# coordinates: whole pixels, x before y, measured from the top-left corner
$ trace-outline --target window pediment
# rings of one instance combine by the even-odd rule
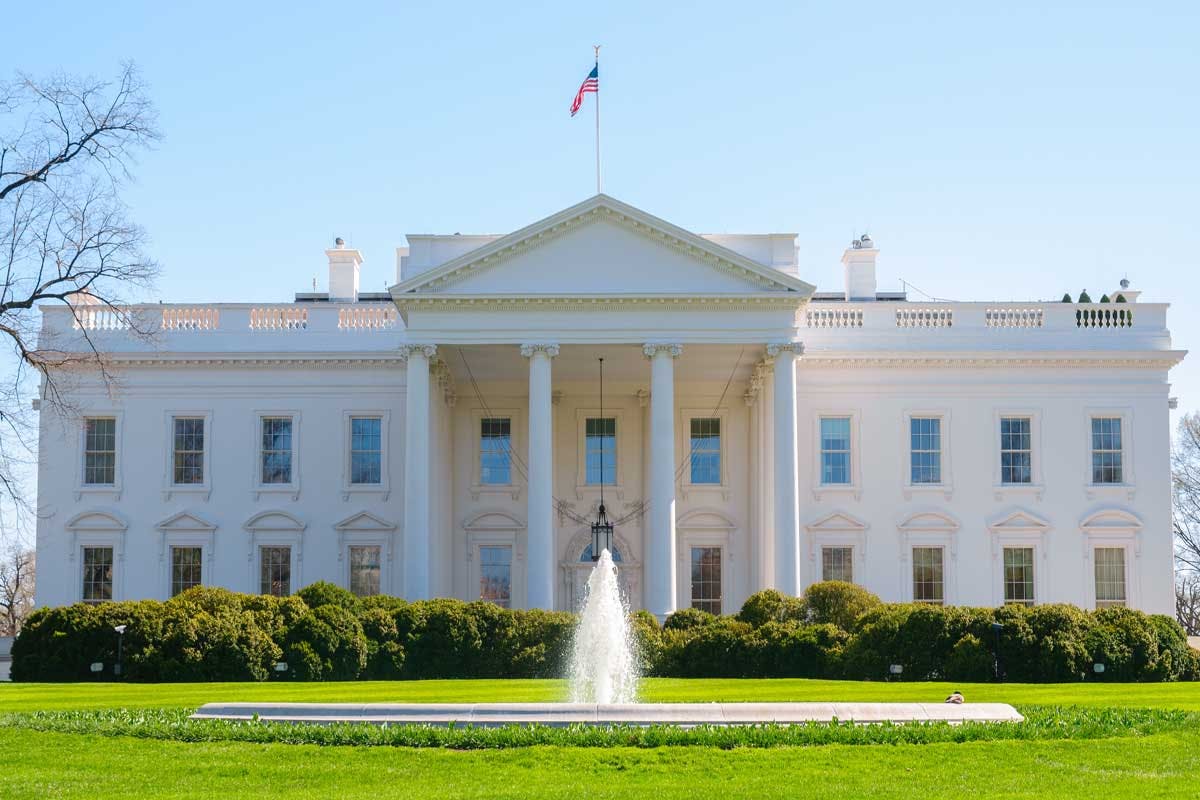
[[[1031,512],[1020,509],[1015,509],[988,522],[988,529],[993,533],[1045,533],[1053,527],[1049,521]]]
[[[217,525],[198,515],[187,512],[180,512],[161,521],[155,526],[157,530],[164,532],[208,532],[216,529]]]
[[[359,512],[335,524],[334,529],[340,531],[392,531],[396,529],[397,525],[382,519],[368,512]]]
[[[952,533],[957,531],[960,527],[959,522],[949,515],[941,512],[919,512],[908,515],[897,527],[901,532],[933,532]]]
[[[245,530],[253,532],[269,532],[273,531],[292,532],[301,532],[305,530],[306,524],[294,516],[284,511],[265,511],[251,517],[243,526]]]
[[[1080,522],[1080,529],[1087,533],[1119,533],[1140,531],[1142,527],[1142,522],[1137,516],[1130,512],[1120,509],[1103,509],[1089,515]]]
[[[737,529],[737,524],[732,520],[720,512],[712,509],[699,509],[688,512],[677,519],[676,524],[676,529],[719,531],[732,531]]]
[[[840,532],[851,533],[860,533],[866,531],[870,525],[845,512],[834,512],[823,516],[806,525],[807,530],[814,532],[827,532],[836,533]]]
[[[525,523],[504,512],[496,511],[488,511],[475,515],[462,525],[467,532],[496,531],[521,531],[525,529]]]
[[[102,511],[92,511],[78,514],[66,523],[66,530],[78,532],[105,532],[122,533],[128,528],[128,524],[118,515],[114,512]]]

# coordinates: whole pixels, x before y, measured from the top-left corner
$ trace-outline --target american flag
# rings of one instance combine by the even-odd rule
[[[581,107],[586,93],[598,93],[598,63],[584,80],[579,89],[572,103],[570,111],[571,117],[575,116]]]

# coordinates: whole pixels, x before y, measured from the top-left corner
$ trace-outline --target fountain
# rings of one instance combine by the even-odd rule
[[[622,704],[635,702],[639,675],[636,648],[628,622],[628,608],[621,596],[616,568],[609,551],[604,549],[588,580],[586,593],[574,637],[573,651],[569,671],[570,703]]]

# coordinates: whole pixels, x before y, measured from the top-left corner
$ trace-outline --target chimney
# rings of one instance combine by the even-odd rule
[[[344,240],[339,236],[335,241],[335,247],[325,251],[329,261],[328,295],[331,301],[357,301],[359,290],[359,278],[360,266],[363,260],[358,250],[346,248]]]
[[[876,274],[875,263],[878,251],[869,235],[865,234],[860,238],[854,239],[851,245],[844,253],[842,259],[845,271],[846,301],[876,300]]]

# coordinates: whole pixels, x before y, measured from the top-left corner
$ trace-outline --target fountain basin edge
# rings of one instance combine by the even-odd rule
[[[830,723],[834,721],[862,723],[983,722],[1021,722],[1025,718],[1010,705],[1001,703],[832,703],[810,702],[782,703],[651,703],[628,704],[556,703],[401,704],[307,703],[207,703],[195,712],[190,718],[297,723],[350,723],[404,725],[446,725],[488,727],[539,725],[557,727],[576,725],[603,726],[638,726],[669,725],[681,727],[780,724]]]

